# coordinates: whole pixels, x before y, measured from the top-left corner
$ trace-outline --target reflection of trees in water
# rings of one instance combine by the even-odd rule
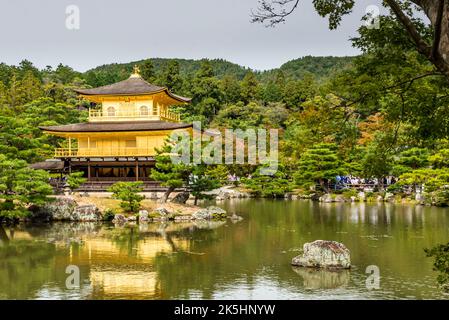
[[[40,241],[18,240],[8,239],[7,234],[4,228],[0,226],[0,234],[3,244],[0,248],[0,296],[9,299],[23,299],[28,298],[45,284],[49,282],[56,282],[58,279],[58,275],[55,269],[56,264],[55,261],[59,253],[64,256],[65,253],[58,251],[55,245]]]
[[[92,235],[98,232],[105,226],[101,223],[95,222],[58,222],[56,223],[34,224],[21,225],[19,230],[24,230],[28,233],[34,238],[49,240],[56,242],[69,242],[75,239],[79,239],[84,236]]]
[[[34,239],[55,239],[56,244],[79,237],[85,240],[78,253],[75,245],[70,246],[75,265],[84,263],[89,272],[95,271],[99,279],[112,279],[121,277],[121,281],[128,284],[124,297],[135,297],[142,287],[130,285],[132,281],[139,282],[141,274],[145,279],[154,278],[155,298],[188,298],[195,294],[202,298],[211,298],[226,289],[244,288],[243,290],[255,288],[266,278],[280,287],[296,290],[305,286],[324,288],[346,284],[345,275],[311,274],[295,274],[290,265],[291,258],[298,254],[297,250],[305,243],[318,239],[336,240],[344,243],[350,248],[354,264],[362,270],[367,265],[375,264],[392,274],[417,281],[429,275],[431,261],[426,259],[422,249],[447,240],[447,227],[449,223],[448,212],[426,207],[396,206],[387,204],[333,204],[326,206],[310,202],[250,200],[231,203],[233,208],[226,211],[244,216],[244,220],[236,224],[230,222],[197,224],[192,223],[142,224],[132,227],[116,228],[108,224],[58,224],[43,226],[27,225],[26,229]],[[64,269],[67,264],[68,247],[56,245],[56,251],[48,261],[48,277],[42,276],[35,282],[43,285],[56,277],[51,272],[62,273],[57,277],[65,277]],[[8,239],[12,244],[10,231],[0,231],[1,250],[5,249]],[[98,299],[107,295],[114,298],[115,287],[111,286],[103,293],[98,285]],[[410,294],[420,297],[417,288],[410,290]],[[0,293],[7,278],[1,278]],[[145,293],[141,292],[142,297],[154,297]],[[125,277],[138,273],[139,277]],[[33,252],[25,252],[25,258]],[[10,269],[15,265],[10,260]],[[422,288],[422,292],[433,290]],[[18,249],[13,255],[20,255]]]
[[[70,252],[75,252],[80,244],[69,241],[85,227],[71,224],[61,224],[53,225],[47,224],[45,225],[21,225],[5,229],[0,225],[0,236],[3,245],[0,246],[0,296],[9,299],[21,299],[36,298],[36,295],[45,294],[53,295],[66,291],[65,282],[67,275],[65,271],[70,262]],[[81,282],[82,284],[89,271],[81,269]],[[51,288],[46,287],[51,283]]]
[[[292,267],[293,271],[295,272],[303,278],[303,284],[304,288],[309,289],[332,289],[344,286],[349,284],[350,276],[350,270],[338,270],[332,271],[323,269],[319,269],[296,267]]]

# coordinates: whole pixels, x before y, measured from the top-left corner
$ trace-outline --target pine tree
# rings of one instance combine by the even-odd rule
[[[3,114],[5,108],[6,108],[8,100],[7,93],[7,89],[3,82],[0,81],[0,110]]]
[[[344,171],[340,161],[336,152],[336,144],[321,143],[313,146],[306,150],[299,160],[298,167],[295,177],[296,183],[303,186],[310,186],[318,183],[327,193],[329,190],[329,185],[331,181],[335,180],[336,176],[344,173]]]
[[[192,171],[189,180],[189,186],[191,194],[195,197],[194,203],[196,206],[199,199],[213,199],[213,196],[203,193],[220,187],[220,182],[212,176],[208,174],[208,167],[203,164],[201,165],[197,165],[192,167]]]
[[[183,83],[182,78],[180,75],[180,66],[178,61],[176,60],[170,60],[166,65],[162,73],[161,78],[159,82],[170,90],[174,92],[178,92],[181,90],[182,86]]]
[[[193,99],[195,112],[211,121],[212,117],[217,114],[220,108],[220,102],[222,98],[220,90],[220,85],[219,80],[215,78],[212,66],[208,60],[203,60],[199,69],[195,75],[192,86]]]
[[[26,102],[27,98],[27,94],[24,90],[22,83],[18,78],[16,73],[14,73],[12,77],[10,82],[10,86],[8,94],[8,104],[12,109],[16,111],[18,107],[18,106],[22,105]]]
[[[429,152],[427,149],[417,148],[411,148],[400,153],[395,165],[393,169],[396,176],[397,176],[403,173],[427,166],[429,162]]]
[[[188,181],[189,176],[191,172],[191,168],[189,166],[182,164],[175,164],[170,157],[170,153],[172,149],[171,144],[167,141],[162,148],[156,150],[157,154],[155,158],[156,160],[155,166],[151,172],[151,178],[156,181],[160,181],[161,185],[167,187],[167,190],[161,200],[162,202],[166,202],[171,194],[176,188],[180,188],[186,185]]]
[[[259,83],[257,79],[255,74],[251,71],[248,71],[245,76],[241,83],[241,100],[246,104],[259,98]]]
[[[21,81],[22,89],[25,93],[25,103],[31,102],[32,101],[42,96],[43,96],[43,91],[42,84],[39,79],[35,77],[31,71],[27,71],[29,72],[26,72]]]
[[[125,212],[130,213],[137,213],[140,208],[141,201],[145,198],[144,196],[137,194],[143,191],[143,182],[139,181],[135,182],[118,182],[111,186],[108,191],[113,193],[112,197],[115,199],[121,200],[120,206]]]
[[[29,214],[27,208],[32,204],[41,205],[48,201],[47,196],[53,193],[52,187],[48,184],[49,174],[42,170],[34,170],[28,167],[26,161],[15,159],[9,159],[4,155],[0,154],[0,201],[0,222],[4,219],[10,219],[14,220],[18,218]]]
[[[141,75],[144,80],[150,83],[154,83],[156,79],[156,75],[153,63],[152,62],[149,58],[148,60],[145,60],[141,67]]]

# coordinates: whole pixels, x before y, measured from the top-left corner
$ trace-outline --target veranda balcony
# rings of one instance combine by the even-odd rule
[[[176,113],[168,111],[161,110],[160,113],[154,114],[147,112],[122,112],[118,111],[114,112],[104,112],[100,110],[89,110],[89,122],[114,121],[139,121],[164,120],[176,122],[180,122],[180,115]]]
[[[145,157],[154,156],[155,152],[153,148],[89,148],[56,148],[55,151],[55,158],[59,158],[98,157],[100,158],[105,157]]]

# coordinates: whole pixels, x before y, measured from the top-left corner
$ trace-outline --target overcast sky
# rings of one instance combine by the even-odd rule
[[[0,0],[0,62],[15,64],[26,58],[42,68],[48,65],[54,66],[61,62],[81,71],[100,65],[115,62],[126,62],[151,57],[176,58],[223,58],[236,63],[259,70],[275,68],[289,60],[308,55],[322,56],[331,55],[340,56],[358,54],[347,39],[356,34],[356,30],[362,24],[360,20],[368,5],[379,5],[380,0],[357,0],[357,7],[351,15],[346,17],[337,31],[328,31],[327,21],[314,12],[310,0],[304,0],[299,9],[288,19],[287,23],[274,28],[267,28],[260,24],[250,24],[250,10],[257,7],[257,0],[60,0]],[[80,30],[70,30],[66,28],[66,9],[67,5],[77,5],[80,10]]]

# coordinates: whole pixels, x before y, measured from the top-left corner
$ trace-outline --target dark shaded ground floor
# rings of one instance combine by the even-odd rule
[[[112,185],[117,182],[126,182],[139,181],[143,182],[144,191],[149,192],[165,191],[167,189],[161,186],[160,183],[151,179],[151,169],[154,168],[155,162],[154,158],[115,158],[101,159],[70,158],[58,160],[50,160],[32,165],[33,168],[47,170],[52,174],[51,183],[54,188],[59,191],[63,190],[66,185],[66,176],[73,172],[83,172],[83,175],[87,180],[77,191],[87,192],[92,191],[106,191]]]

